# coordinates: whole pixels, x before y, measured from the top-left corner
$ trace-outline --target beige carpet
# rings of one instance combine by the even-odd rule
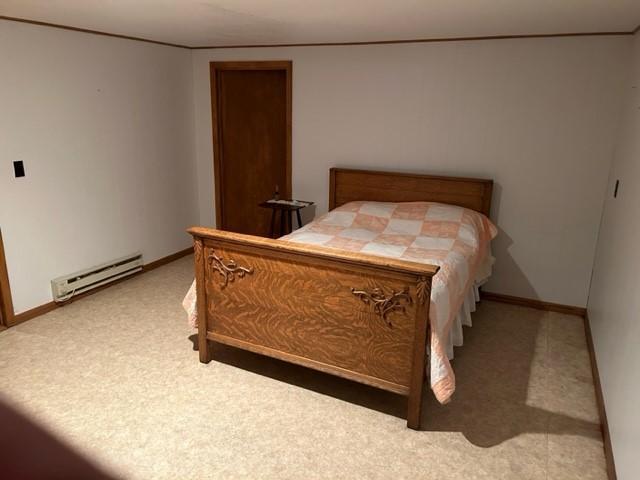
[[[403,397],[218,345],[212,363],[200,365],[180,303],[192,279],[192,258],[188,257],[0,333],[0,399],[18,409],[115,477],[143,479],[273,478],[460,479],[605,479],[605,463],[583,326],[581,318],[488,302],[480,303],[472,328],[465,328],[465,346],[457,350],[454,365],[459,387],[450,406],[438,406],[430,395],[424,410],[426,431],[416,432],[405,428]]]

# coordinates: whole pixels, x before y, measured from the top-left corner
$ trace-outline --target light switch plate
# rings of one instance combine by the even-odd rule
[[[23,161],[15,161],[13,162],[15,178],[25,177],[25,172],[24,165]]]

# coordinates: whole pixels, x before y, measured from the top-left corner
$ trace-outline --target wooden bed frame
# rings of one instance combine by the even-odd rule
[[[439,267],[418,263],[197,227],[189,229],[194,238],[195,265],[197,292],[199,357],[201,362],[208,363],[212,356],[212,342],[218,342],[272,357],[408,396],[407,426],[414,429],[420,429],[424,384],[431,282]],[[493,181],[485,180],[332,168],[330,172],[330,209],[355,200],[402,202],[407,201],[436,201],[466,207],[489,215]]]

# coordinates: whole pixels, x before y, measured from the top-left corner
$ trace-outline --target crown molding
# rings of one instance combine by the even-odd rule
[[[112,33],[64,25],[27,19],[5,16],[0,16],[0,20],[10,21],[30,24],[54,28],[68,30],[78,32],[124,39],[155,44],[185,49],[190,49],[191,47],[184,45],[177,44],[138,37]]]
[[[633,35],[640,31],[640,25],[631,31],[589,32],[578,32],[543,34],[500,35],[488,36],[447,37],[392,40],[380,40],[349,42],[286,43],[272,44],[251,44],[196,46],[191,46],[120,34],[106,32],[59,24],[7,16],[0,16],[0,20],[12,21],[78,32],[124,39],[192,50],[217,49],[262,48],[305,47],[348,46],[373,45],[385,45],[419,43],[433,43],[513,39],[574,37],[595,36],[608,36]]]

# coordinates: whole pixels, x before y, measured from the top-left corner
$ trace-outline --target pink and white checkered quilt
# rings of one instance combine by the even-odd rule
[[[455,390],[455,377],[448,358],[445,347],[453,321],[460,309],[467,293],[474,283],[478,269],[487,255],[489,243],[497,234],[497,229],[486,216],[474,211],[450,205],[428,202],[389,203],[359,201],[349,203],[337,208],[281,239],[290,241],[370,254],[439,266],[440,270],[433,278],[429,316],[431,328],[430,351],[430,369],[431,387],[438,401],[446,404]],[[190,323],[196,325],[195,284],[185,298],[183,305],[189,314]]]

